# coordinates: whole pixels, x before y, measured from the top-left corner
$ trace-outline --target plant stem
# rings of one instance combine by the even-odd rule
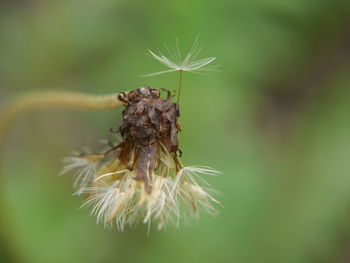
[[[182,84],[182,79],[183,71],[182,70],[178,71],[180,72],[180,76],[179,87],[178,93],[177,104],[179,103],[180,99]]]
[[[51,91],[49,92],[34,92],[16,97],[6,103],[0,110],[2,114],[0,121],[0,148],[8,129],[17,116],[32,111],[50,108],[65,108],[70,109],[93,110],[103,110],[112,109],[124,105],[124,103],[118,99],[118,93],[102,96],[68,92]]]

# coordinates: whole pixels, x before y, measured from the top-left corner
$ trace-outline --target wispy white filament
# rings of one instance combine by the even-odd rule
[[[135,223],[132,216],[129,217],[130,214],[133,214],[135,207],[134,208],[135,193],[137,189],[136,185],[137,183],[129,173],[123,180],[114,182],[110,185],[107,185],[99,187],[87,187],[80,190],[80,194],[88,194],[91,196],[83,204],[82,206],[90,205],[94,206],[91,213],[97,215],[97,222],[101,222],[105,224],[105,226],[110,222],[114,221],[120,230],[124,230],[125,224],[133,225]]]
[[[127,171],[122,179],[113,182],[108,184],[104,182],[97,186],[89,187],[85,187],[79,190],[76,194],[88,194],[89,197],[82,206],[92,206],[92,214],[97,215],[97,222],[102,222],[105,226],[113,222],[122,231],[126,225],[135,225],[140,218],[146,225],[156,220],[159,230],[169,223],[178,227],[180,219],[185,216],[181,214],[181,206],[197,217],[200,205],[211,213],[217,212],[212,203],[221,204],[210,195],[207,188],[201,186],[194,178],[200,174],[210,174],[215,175],[220,173],[207,167],[203,168],[197,167],[183,167],[175,177],[164,177],[160,175],[153,175],[153,179],[151,183],[152,187],[151,193],[147,193],[144,187],[141,186],[134,180],[135,176],[134,172]]]
[[[110,176],[122,174],[128,171],[126,170],[120,170],[120,171],[109,173],[104,174],[98,177],[94,180],[95,182],[103,178]]]
[[[162,64],[171,69],[167,70],[144,75],[145,77],[152,76],[177,71],[197,72],[202,71],[213,71],[215,67],[209,67],[207,66],[217,58],[212,57],[200,59],[199,55],[202,50],[202,48],[198,46],[200,45],[197,37],[191,49],[183,60],[179,50],[178,41],[176,50],[172,51],[165,45],[165,47],[169,55],[170,56],[166,56],[161,53],[157,54],[150,50],[148,50],[149,54],[156,60]]]
[[[210,185],[200,176],[204,175],[215,176],[221,173],[209,167],[203,166],[194,166],[182,167],[179,171],[177,167],[182,163],[176,164],[173,158],[167,150],[161,146],[159,152],[160,167],[151,173],[149,180],[149,187],[146,187],[145,182],[135,180],[136,173],[127,169],[119,162],[112,160],[99,166],[97,164],[99,157],[95,155],[88,155],[80,157],[70,157],[63,160],[66,164],[61,173],[62,174],[75,170],[75,184],[78,188],[75,194],[80,195],[84,194],[89,196],[82,206],[91,206],[92,210],[91,214],[97,215],[97,222],[102,223],[106,226],[111,226],[116,225],[119,230],[124,230],[127,225],[134,226],[140,221],[150,226],[151,222],[156,222],[158,229],[161,229],[167,225],[171,224],[177,227],[180,221],[186,220],[187,215],[198,216],[201,207],[213,214],[216,213],[215,205],[221,205],[212,195],[214,192]],[[147,190],[150,186],[151,191]],[[112,164],[119,164],[116,166]]]
[[[75,171],[75,175],[74,186],[76,188],[82,188],[88,186],[94,179],[96,172],[96,162],[93,162],[83,157],[68,157],[63,160],[63,162],[65,165],[61,171],[59,175],[63,175],[72,171]]]
[[[211,192],[215,192],[210,186],[200,175],[217,175],[222,173],[209,167],[189,166],[181,169],[177,175],[174,180],[174,184],[173,191],[177,198],[181,199],[184,205],[194,216],[198,216],[199,211],[199,207],[201,206],[212,214],[216,214],[216,209],[212,204],[214,203],[218,205],[222,205],[209,193]],[[202,186],[197,182],[195,178],[198,178],[208,186],[206,187]]]

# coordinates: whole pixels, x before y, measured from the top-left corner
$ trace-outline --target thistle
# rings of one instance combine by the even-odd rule
[[[143,87],[130,92],[120,94],[119,99],[127,105],[123,113],[123,121],[119,128],[122,140],[119,144],[111,146],[106,152],[99,154],[83,154],[77,157],[70,157],[65,160],[66,164],[61,174],[76,170],[75,184],[77,188],[76,195],[84,195],[88,196],[83,206],[92,206],[92,213],[97,215],[97,221],[109,225],[115,224],[122,231],[126,225],[134,225],[141,221],[148,224],[152,221],[156,222],[159,230],[169,223],[177,226],[182,218],[186,218],[186,212],[182,213],[185,208],[191,215],[198,216],[200,205],[211,213],[216,214],[215,205],[221,205],[210,193],[212,189],[207,185],[199,185],[204,180],[200,178],[200,174],[215,175],[220,173],[208,167],[184,167],[181,161],[177,135],[180,130],[178,119],[179,115],[179,105],[171,101],[172,97],[169,91],[166,99],[160,98],[160,90],[147,87]]]

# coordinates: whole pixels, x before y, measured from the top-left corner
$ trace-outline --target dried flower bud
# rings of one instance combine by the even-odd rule
[[[151,190],[150,180],[153,172],[160,162],[159,152],[163,144],[170,155],[172,154],[177,167],[180,167],[177,161],[176,154],[178,150],[178,142],[177,135],[179,128],[178,120],[179,114],[179,106],[169,100],[164,99],[159,96],[159,91],[148,87],[144,87],[131,92],[122,99],[128,101],[128,106],[123,112],[123,122],[119,129],[121,134],[124,139],[123,143],[120,145],[121,151],[119,158],[128,169],[136,171],[136,180],[143,180],[149,193]]]

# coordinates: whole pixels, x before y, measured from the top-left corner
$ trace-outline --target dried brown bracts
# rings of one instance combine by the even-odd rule
[[[147,190],[151,192],[151,187],[149,183],[152,172],[161,163],[159,152],[166,149],[173,157],[176,164],[176,156],[178,149],[178,141],[177,134],[180,129],[178,121],[179,113],[179,106],[171,101],[171,95],[166,99],[161,98],[159,90],[148,87],[143,87],[125,94],[120,94],[118,98],[128,104],[123,113],[123,121],[119,129],[124,141],[120,145],[121,150],[120,159],[128,169],[136,171],[136,180],[141,180],[145,182],[147,186]],[[179,163],[176,167],[180,168]]]
[[[69,157],[65,159],[66,165],[61,173],[76,170],[76,177],[75,184],[78,189],[76,195],[87,194],[88,198],[84,204],[94,206],[93,213],[97,214],[97,219],[105,224],[113,222],[122,230],[126,224],[133,225],[141,221],[149,224],[152,220],[157,221],[159,229],[169,222],[177,225],[180,219],[187,215],[180,212],[182,206],[192,214],[198,215],[200,205],[214,214],[216,210],[212,203],[220,204],[211,195],[207,185],[202,187],[196,180],[200,174],[215,175],[219,172],[207,167],[189,166],[183,166],[180,159],[180,153],[177,136],[180,129],[178,120],[179,116],[179,106],[171,101],[172,97],[169,91],[166,98],[161,98],[160,90],[147,87],[143,87],[126,93],[121,93],[118,98],[125,103],[126,107],[123,112],[123,119],[118,131],[122,135],[122,140],[117,146],[111,145],[107,151],[101,154],[85,154],[75,157]]]

